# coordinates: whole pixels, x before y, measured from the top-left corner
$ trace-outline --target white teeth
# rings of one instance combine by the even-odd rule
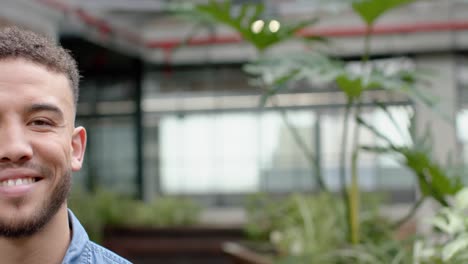
[[[13,186],[25,185],[34,183],[36,181],[32,178],[24,178],[22,179],[11,179],[0,182],[0,186],[4,186],[8,187]]]

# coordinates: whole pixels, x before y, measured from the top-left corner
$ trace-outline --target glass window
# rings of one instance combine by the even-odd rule
[[[132,195],[136,193],[136,158],[135,131],[133,123],[133,118],[125,117],[110,117],[108,118],[97,118],[81,119],[76,122],[86,127],[87,131],[88,141],[86,155],[83,169],[76,175],[75,180],[89,187],[111,189],[115,191]]]
[[[288,129],[280,113],[268,104],[261,112],[258,107],[259,99],[258,91],[248,86],[246,77],[239,68],[220,67],[176,68],[166,71],[152,70],[145,75],[143,101],[145,141],[145,181],[155,193],[178,194],[230,195],[265,191],[283,193],[295,191],[310,191],[316,188],[314,170]],[[320,167],[326,182],[334,191],[340,188],[339,173],[342,130],[345,98],[342,94],[327,86],[317,94],[309,91],[319,89],[308,82],[297,82],[290,93],[278,95],[278,105],[287,111],[289,120],[304,141],[300,144],[320,157]],[[361,152],[359,159],[360,186],[365,190],[413,190],[415,182],[412,174],[396,162],[394,157]],[[382,111],[366,105],[363,117],[398,143],[404,142],[403,136],[391,126],[390,122]],[[412,60],[407,58],[378,60],[374,65],[390,73],[402,69],[414,68]],[[389,106],[397,122],[405,131],[411,107]],[[381,91],[375,91],[366,95],[367,100],[371,98],[406,105],[409,99],[403,97],[390,97]],[[381,143],[370,131],[361,128],[361,144],[375,145]],[[352,132],[355,124],[354,119],[349,119],[350,131],[348,135],[347,158],[351,155]],[[360,63],[350,63],[349,68],[355,71],[362,71]]]
[[[315,182],[314,171],[301,148],[297,144],[302,144],[307,151],[313,153],[317,152],[315,141],[316,124],[317,120],[314,112],[310,110],[297,110],[295,111],[287,111],[287,118],[288,122],[297,132],[302,141],[300,143],[295,140],[280,113],[273,111],[263,114],[260,121],[259,143],[260,163],[260,176],[261,190],[273,192],[308,191],[315,189]]]
[[[385,189],[389,190],[400,189],[412,189],[414,186],[414,176],[399,164],[397,163],[395,158],[389,155],[375,154],[369,152],[361,151],[359,155],[358,163],[359,169],[359,179],[361,188],[370,191],[378,189]],[[342,139],[344,115],[342,109],[325,110],[321,116],[321,146],[324,178],[332,190],[339,190],[340,186],[340,178],[339,174],[340,166],[340,153],[342,153]],[[361,117],[397,144],[403,144],[404,138],[393,125],[385,113],[381,110],[374,108],[365,108]],[[407,125],[411,111],[410,107],[400,107],[394,106],[389,108],[389,111],[395,119],[398,126],[404,131]],[[349,118],[348,123],[349,130],[347,135],[346,154],[347,159],[346,168],[346,177],[348,181],[350,177],[349,172],[349,159],[353,150],[353,134],[356,123],[353,118]],[[359,145],[375,146],[383,143],[375,135],[368,130],[361,127]]]
[[[159,158],[160,165],[161,192],[173,194],[244,193],[263,191],[275,192],[308,191],[315,189],[314,171],[305,156],[291,135],[280,114],[274,110],[265,112],[221,113],[213,113],[182,115],[167,115],[159,118],[158,144],[151,144],[155,147],[159,146],[159,154],[152,153]],[[343,112],[339,109],[321,111],[320,119],[313,110],[288,110],[288,121],[296,128],[306,147],[312,154],[320,151],[324,177],[328,185],[334,190],[338,190],[340,186],[339,177]],[[361,152],[359,159],[359,178],[362,189],[371,191],[378,189],[394,190],[398,189],[411,190],[414,186],[414,177],[390,156]],[[375,109],[367,109],[363,117],[399,145],[403,143],[403,135],[395,129],[382,111]],[[402,130],[407,126],[410,107],[388,107]],[[373,145],[379,144],[379,139],[369,131],[362,128],[360,144]],[[351,153],[351,139],[354,122],[350,119],[350,129],[347,151],[347,158]],[[315,145],[317,122],[320,122],[320,146]],[[157,168],[152,168],[153,174],[157,175]]]
[[[277,191],[288,191],[302,189],[310,189],[312,184],[310,167],[286,128],[279,114],[275,112],[242,112],[244,113],[194,114],[182,116],[172,115],[162,117],[158,123],[159,131],[161,183],[162,192],[167,193],[239,193],[254,192],[262,190]],[[313,111],[294,111],[290,122],[298,128],[300,134],[304,136],[307,147],[312,147],[313,131],[315,121]]]

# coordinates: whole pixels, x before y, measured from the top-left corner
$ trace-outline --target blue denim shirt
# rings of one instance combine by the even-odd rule
[[[85,230],[73,213],[69,210],[68,212],[69,216],[69,221],[72,231],[72,239],[68,248],[62,264],[131,264],[130,262],[117,255],[109,250],[90,241],[88,236]]]

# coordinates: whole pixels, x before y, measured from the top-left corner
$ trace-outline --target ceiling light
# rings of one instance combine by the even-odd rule
[[[251,28],[252,32],[256,34],[260,33],[263,29],[264,25],[265,24],[263,20],[256,20],[256,21],[252,23]]]
[[[272,33],[276,33],[280,29],[280,25],[281,26],[279,21],[275,20],[271,20],[268,25],[269,29]]]

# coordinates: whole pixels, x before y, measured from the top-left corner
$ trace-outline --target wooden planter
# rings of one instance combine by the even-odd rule
[[[225,242],[240,242],[246,239],[246,235],[242,229],[238,228],[185,227],[153,228],[132,228],[128,227],[114,228],[105,228],[104,234],[103,245],[136,264],[156,263],[173,264],[229,264],[240,263],[235,261],[233,257],[230,253],[225,251]]]

